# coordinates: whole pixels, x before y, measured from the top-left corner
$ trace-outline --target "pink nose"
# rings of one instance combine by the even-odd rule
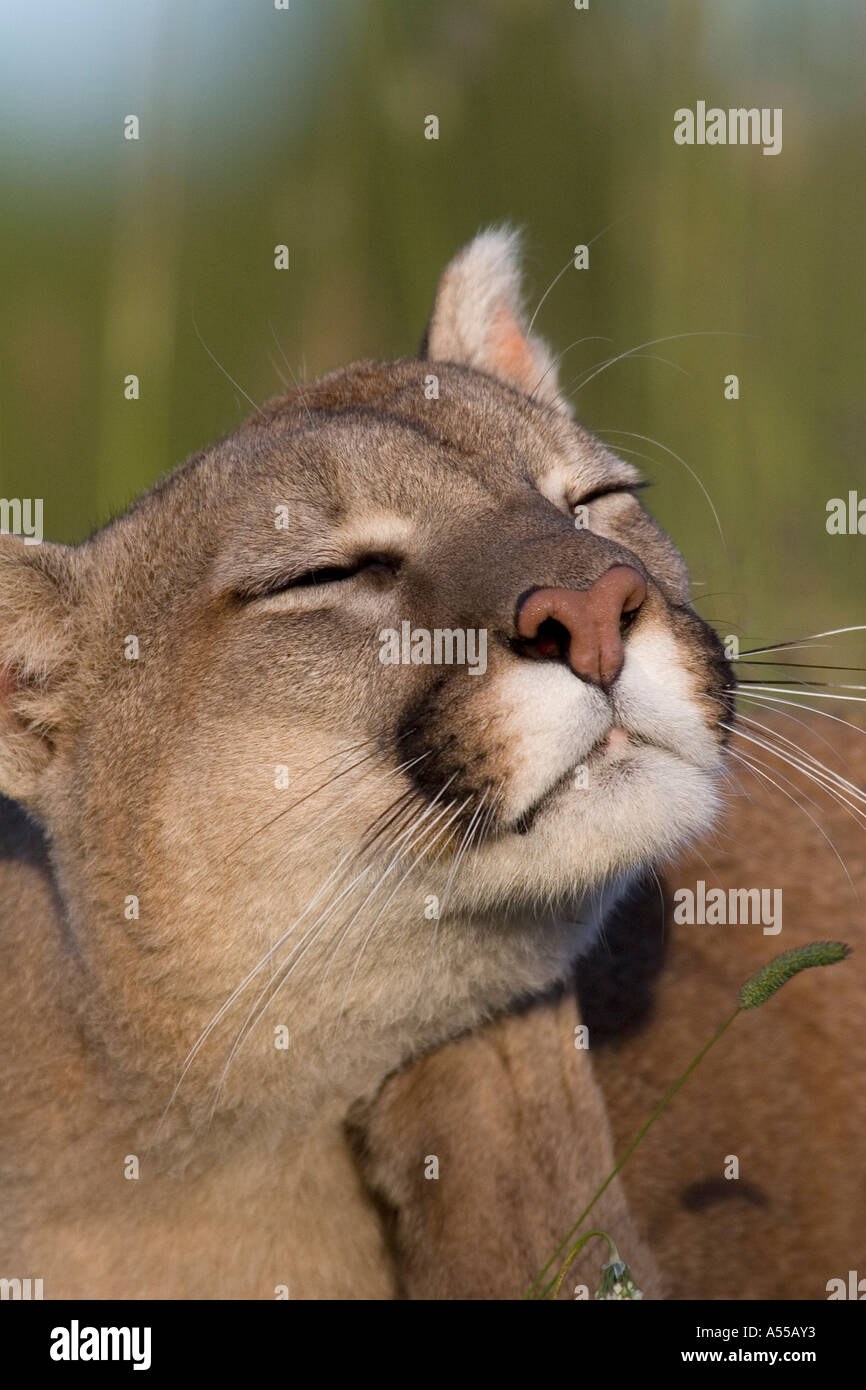
[[[587,590],[559,588],[541,588],[530,593],[518,606],[516,624],[518,636],[535,649],[530,653],[539,658],[558,658],[564,654],[571,669],[580,678],[603,687],[610,686],[620,673],[624,658],[622,636],[626,615],[635,614],[646,598],[647,590],[643,577],[632,566],[618,565],[608,570]],[[560,625],[567,635],[567,653],[563,653],[555,636],[539,634],[542,624],[551,620]]]

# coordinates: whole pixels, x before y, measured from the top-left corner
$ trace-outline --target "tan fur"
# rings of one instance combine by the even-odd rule
[[[391,1079],[364,1119],[362,1158],[366,1178],[392,1211],[394,1248],[404,1295],[416,1299],[514,1299],[523,1296],[615,1162],[603,1099],[589,1073],[587,1053],[574,1047],[578,1016],[573,997],[567,996],[494,1022],[475,1035],[447,1044]],[[598,1227],[613,1233],[646,1299],[665,1297],[665,1288],[653,1255],[641,1237],[616,1181],[597,1204],[586,1230]],[[610,1259],[608,1244],[598,1239],[587,1246],[571,1267],[561,1297],[593,1298],[603,1263]],[[439,1158],[438,1177],[425,1177],[427,1156]]]
[[[861,824],[810,786],[818,806],[805,806],[833,842],[854,883],[810,819],[757,777],[743,776],[744,795],[735,800],[718,839],[676,871],[676,883],[691,886],[699,878],[724,888],[763,884],[783,887],[785,911],[783,930],[774,938],[751,926],[673,926],[669,963],[660,978],[654,1014],[649,1027],[618,1046],[600,1050],[595,1064],[619,1150],[653,1108],[653,1101],[726,1017],[743,981],[779,952],[820,939],[844,940],[855,949],[847,962],[799,975],[759,1009],[740,1016],[659,1122],[622,1178],[638,1224],[670,1280],[672,1296],[732,1299],[825,1299],[828,1280],[866,1269],[866,1039],[862,1023],[866,983],[866,940],[862,907],[866,897],[866,838]],[[759,712],[758,716],[860,785],[866,785],[866,735],[812,716],[807,731]],[[723,1198],[691,1211],[683,1198],[694,1185],[721,1178],[726,1154],[740,1157],[740,1181],[759,1188],[765,1204],[737,1196],[737,1182],[726,1182]],[[815,735],[831,740],[835,757]],[[776,762],[772,775],[791,770]]]
[[[392,1297],[403,1278],[421,1290],[425,1217],[414,1227],[418,1248],[391,1247],[377,1196],[363,1184],[344,1132],[393,1072],[558,986],[595,939],[604,913],[638,875],[671,859],[712,825],[722,800],[731,674],[716,636],[692,609],[683,559],[632,494],[639,474],[572,421],[546,347],[528,332],[512,235],[486,232],[444,271],[421,359],[352,366],[261,407],[234,435],[193,458],[80,547],[34,546],[0,536],[0,766],[4,975],[0,1005],[6,1122],[0,1155],[0,1216],[4,1277],[43,1277],[46,1296],[195,1297]],[[558,1068],[536,1092],[538,1138],[563,1105],[581,1133],[551,1144],[524,1185],[518,1145],[504,1144],[510,1175],[500,1183],[518,1237],[484,1245],[484,1274],[469,1275],[453,1224],[428,1287],[520,1292],[550,1234],[613,1156],[590,1069],[562,1033],[556,1026]],[[520,598],[532,587],[585,590],[621,563],[639,571],[648,595],[623,632],[621,675],[605,690],[514,643]],[[381,635],[407,622],[424,629],[482,630],[490,637],[483,676],[460,664],[382,663]],[[486,1094],[487,1042],[456,1043],[468,1093]],[[660,1287],[616,1189],[610,1207],[640,1249],[649,1288]],[[508,1041],[504,1053],[529,1077],[532,1046]],[[442,1059],[425,1062],[435,1120]],[[448,1174],[440,1190],[447,1211],[466,1209]],[[493,1113],[483,1143],[496,1148],[500,1122]],[[371,1120],[370,1149],[391,1162]],[[574,526],[584,498],[591,524]],[[591,769],[589,793],[574,774]]]
[[[828,1281],[866,1268],[866,1092],[866,1039],[861,1025],[866,979],[862,902],[866,896],[866,843],[861,826],[828,797],[807,808],[839,851],[845,870],[818,829],[768,784],[747,774],[736,779],[725,820],[716,839],[670,871],[670,884],[730,888],[776,885],[784,894],[784,925],[778,936],[764,935],[760,926],[668,924],[669,951],[649,1021],[628,1037],[589,1049],[604,1102],[600,1131],[610,1125],[618,1158],[687,1065],[731,1012],[743,982],[780,952],[819,939],[844,939],[855,953],[840,966],[804,972],[759,1009],[741,1015],[678,1094],[622,1172],[629,1208],[598,1206],[584,1229],[599,1225],[611,1233],[651,1297],[659,1285],[643,1276],[646,1243],[661,1268],[661,1285],[673,1299],[826,1299]],[[561,1075],[575,1060],[568,1052],[574,1002],[572,996],[503,1020],[468,1043],[453,1044],[388,1081],[371,1123],[375,1139],[369,1173],[395,1207],[410,1286],[450,1297],[448,1277],[462,1296],[514,1297],[513,1270],[543,1265],[613,1166],[609,1152],[587,1153],[585,1115],[574,1114]],[[866,733],[807,714],[803,728],[759,711],[757,717],[862,785],[866,782]],[[440,1184],[418,1182],[417,1153],[446,1152],[451,1160]],[[580,1276],[591,1283],[600,1246],[590,1246]],[[740,1179],[723,1178],[729,1154],[740,1158]],[[531,1184],[551,1178],[558,1205]],[[836,757],[820,742],[830,736]]]

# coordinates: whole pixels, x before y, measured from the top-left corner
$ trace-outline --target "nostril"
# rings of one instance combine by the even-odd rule
[[[623,610],[619,619],[619,630],[623,636],[633,625],[638,615],[640,605],[628,610]]]
[[[647,597],[647,585],[642,575],[631,566],[615,566],[609,571],[607,578],[612,586],[612,591],[621,608],[620,621],[624,620],[628,626],[632,624]]]
[[[537,660],[567,662],[570,642],[570,634],[564,625],[555,619],[549,618],[541,622],[534,637],[518,637],[512,641],[512,647],[521,655]]]
[[[550,587],[527,590],[519,599],[515,616],[516,637],[512,641],[515,650],[534,659],[565,662],[580,679],[607,688],[619,676],[624,660],[623,638],[633,624],[647,596],[647,585],[642,575],[631,565],[611,566],[588,589],[579,590]]]

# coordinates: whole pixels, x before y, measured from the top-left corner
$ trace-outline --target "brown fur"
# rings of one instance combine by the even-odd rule
[[[571,1047],[567,1003],[547,1022],[543,1005],[484,1038],[453,1041],[556,987],[591,946],[606,911],[642,873],[670,860],[712,824],[722,800],[731,674],[717,637],[692,608],[683,558],[633,495],[638,473],[571,421],[547,348],[527,332],[514,238],[489,232],[464,249],[441,278],[423,359],[352,366],[262,408],[230,438],[195,457],[80,547],[32,546],[0,536],[0,778],[3,977],[0,1022],[5,1102],[0,1172],[3,1277],[42,1277],[47,1296],[146,1297],[392,1297],[399,1289],[519,1293],[565,1214],[579,1204],[614,1157],[588,1058]],[[551,658],[533,661],[514,639],[520,598],[532,587],[585,590],[620,563],[638,571],[648,596],[623,629],[621,674],[604,690]],[[381,636],[407,620],[425,629],[479,629],[489,636],[486,668],[381,661]],[[446,1074],[454,1055],[464,1091],[482,1113],[480,1175],[448,1136]],[[414,1148],[431,1125],[447,1159],[434,1210],[407,1210],[419,1181]],[[420,1054],[429,1084],[392,1083],[423,1102],[420,1121],[406,1116],[395,1161],[386,1124],[405,1111],[381,1084]],[[509,1105],[493,1100],[486,1068],[507,1068],[532,1134],[508,1138]],[[606,1209],[638,1252],[647,1289],[661,1285],[617,1187]],[[468,1215],[495,1173],[504,1204],[467,1251]],[[344,1129],[365,1112],[370,1121],[371,1192],[363,1183]],[[380,1203],[396,1183],[396,1243],[390,1243]],[[533,1018],[542,1030],[534,1082]],[[591,769],[589,793],[574,777]]]
[[[368,1181],[391,1209],[393,1247],[404,1295],[416,1299],[513,1299],[522,1296],[615,1163],[603,1098],[585,1074],[587,1053],[573,1046],[578,1017],[574,997],[569,995],[488,1024],[480,1033],[452,1042],[393,1078],[363,1120],[362,1165]],[[646,1298],[664,1297],[665,1287],[653,1256],[641,1237],[616,1181],[599,1202],[586,1229],[600,1227],[614,1234]],[[611,1257],[604,1241],[590,1243],[571,1267],[562,1297],[594,1297],[602,1264]],[[424,1177],[427,1155],[439,1157],[438,1177]]]
[[[861,1024],[866,993],[866,956],[862,909],[866,896],[866,841],[862,827],[835,803],[817,793],[820,810],[807,806],[843,858],[860,900],[827,842],[805,816],[759,778],[744,776],[746,795],[737,798],[723,828],[730,835],[688,859],[677,872],[676,883],[693,886],[697,878],[724,888],[763,884],[783,887],[785,911],[782,933],[765,937],[758,926],[672,926],[668,966],[661,975],[651,1024],[637,1035],[599,1052],[594,1069],[606,1100],[617,1151],[635,1133],[659,1096],[729,1013],[742,982],[779,952],[820,939],[845,940],[855,949],[850,959],[829,969],[806,971],[760,1008],[741,1015],[658,1122],[623,1178],[635,1218],[670,1281],[673,1298],[824,1299],[828,1280],[866,1269],[866,1040]],[[768,721],[862,786],[866,783],[866,734],[811,717],[811,735],[778,719]],[[740,1181],[724,1181],[725,1197],[695,1207],[694,1188],[722,1175],[728,1153],[740,1158]],[[813,735],[831,739],[835,758]],[[776,763],[774,774],[791,770]]]
[[[274,1297],[388,1297],[396,1282],[377,1207],[361,1184],[343,1133],[347,1113],[374,1096],[388,1072],[557,983],[591,937],[604,886],[688,839],[711,821],[717,802],[727,672],[717,641],[689,605],[686,569],[672,544],[631,493],[638,474],[570,421],[544,347],[525,333],[514,239],[497,233],[479,238],[443,275],[423,360],[356,365],[261,408],[234,436],[195,457],[81,547],[27,546],[17,537],[0,537],[0,780],[6,852],[0,883],[4,972],[0,1043],[7,1100],[0,1166],[3,1277],[42,1277],[47,1296]],[[629,628],[614,703],[558,663],[530,661],[512,645],[517,602],[530,585],[586,587],[624,559],[644,575],[648,597]],[[408,619],[420,627],[483,630],[490,638],[483,680],[464,665],[382,664],[380,634]],[[575,1104],[585,1095],[594,1155],[599,1104],[586,1064],[575,1066]],[[600,486],[615,492],[591,504],[592,525],[577,533],[571,509]],[[591,757],[596,787],[589,801],[572,787],[572,768]],[[607,737],[616,715],[632,736],[609,758]],[[671,802],[664,826],[645,813],[657,793]]]
[[[616,1156],[623,1153],[670,1086],[733,1009],[742,983],[778,953],[817,939],[843,939],[856,949],[850,959],[830,970],[812,970],[794,979],[760,1009],[740,1015],[652,1129],[621,1175],[629,1210],[597,1208],[584,1230],[598,1224],[611,1232],[641,1283],[644,1241],[658,1262],[667,1296],[678,1299],[826,1299],[828,1281],[866,1267],[866,1093],[866,1042],[861,1023],[866,984],[862,902],[866,896],[866,842],[859,824],[827,797],[808,809],[836,847],[861,898],[858,902],[839,861],[814,824],[759,778],[746,775],[739,780],[718,839],[673,869],[668,882],[691,887],[701,878],[711,887],[779,886],[784,894],[784,927],[777,937],[763,934],[760,926],[673,925],[628,908],[577,973],[590,1033],[593,1072],[602,1092]],[[449,1277],[464,1296],[514,1297],[507,1272],[544,1263],[614,1164],[601,1154],[583,1172],[583,1192],[573,1191],[578,1121],[558,1085],[569,1049],[571,998],[510,1017],[467,1044],[454,1044],[388,1082],[375,1119],[372,1177],[396,1206],[410,1287],[441,1292]],[[862,785],[866,779],[866,733],[806,715],[806,731],[772,715],[765,722],[826,760],[828,735],[837,753],[831,764]],[[439,1184],[418,1182],[416,1166],[403,1169],[407,1133],[415,1139],[409,1153],[434,1150],[458,1155]],[[544,1173],[567,1202],[554,1202],[521,1181]],[[528,1245],[526,1222],[541,1245],[512,1254],[502,1280],[502,1247]],[[740,1179],[724,1178],[726,1157],[740,1158]],[[590,1247],[582,1274],[588,1283],[600,1247]],[[512,1051],[521,1058],[519,1070],[500,1063]],[[492,1108],[486,1090],[500,1082]],[[659,907],[654,888],[647,904]]]

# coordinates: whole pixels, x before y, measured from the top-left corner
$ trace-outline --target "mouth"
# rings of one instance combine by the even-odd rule
[[[530,806],[519,815],[510,828],[511,832],[518,835],[528,834],[540,815],[570,787],[582,786],[588,790],[593,774],[606,767],[631,761],[641,749],[659,747],[618,725],[612,725],[589,750],[581,762],[568,769],[547,788]],[[583,774],[587,775],[585,782],[579,780]],[[661,751],[671,753],[670,748]]]

